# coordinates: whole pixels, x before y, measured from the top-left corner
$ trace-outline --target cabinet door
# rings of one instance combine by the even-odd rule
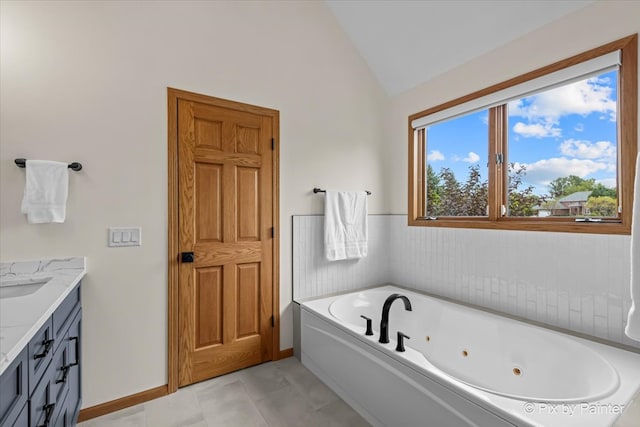
[[[68,418],[72,427],[76,424],[81,404],[82,391],[81,376],[81,342],[82,310],[79,311],[71,324],[68,333],[68,339],[69,359],[68,364],[69,368],[68,375],[68,382],[69,390],[67,398]]]
[[[11,426],[13,422],[27,402],[28,395],[27,378],[28,374],[27,361],[27,349],[25,348],[5,370],[0,378],[0,426]]]

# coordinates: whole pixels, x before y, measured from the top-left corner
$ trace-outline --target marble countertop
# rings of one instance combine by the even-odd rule
[[[70,258],[14,262],[0,262],[0,286],[9,291],[8,286],[12,286],[14,291],[19,286],[34,286],[29,283],[47,282],[34,292],[25,295],[5,296],[0,298],[0,376],[10,364],[86,273],[86,257],[74,257]]]

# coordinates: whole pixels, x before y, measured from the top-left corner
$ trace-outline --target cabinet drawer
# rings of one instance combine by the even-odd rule
[[[41,328],[34,336],[28,344],[28,368],[29,374],[28,379],[28,383],[29,394],[32,394],[40,379],[45,372],[52,358],[54,343],[53,332],[51,318],[49,318]]]
[[[52,378],[54,370],[51,364],[40,380],[40,381],[31,395],[29,407],[31,426],[38,426],[51,424],[55,410],[55,397],[52,386]]]
[[[80,306],[81,297],[79,284],[74,287],[73,291],[69,294],[53,313],[52,318],[53,323],[54,339],[56,339],[56,346],[60,345],[61,339],[57,339],[65,334],[68,327],[74,316],[76,308]]]
[[[3,373],[0,379],[0,426],[13,426],[16,418],[18,418],[28,398],[28,386],[27,349],[25,348],[8,367]]]

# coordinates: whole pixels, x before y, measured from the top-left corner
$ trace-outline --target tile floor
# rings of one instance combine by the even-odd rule
[[[370,426],[367,422],[327,387],[295,358],[291,357],[279,361],[266,363],[210,380],[179,389],[176,393],[78,424],[79,427],[215,427],[219,426],[236,427],[264,426],[345,427]]]

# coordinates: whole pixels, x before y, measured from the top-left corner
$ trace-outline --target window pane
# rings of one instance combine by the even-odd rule
[[[426,130],[426,160],[427,164],[426,177],[426,216],[487,216],[488,174],[487,164],[488,148],[488,111],[484,110],[429,126]]]
[[[509,191],[507,211],[509,216],[572,216],[617,217],[617,111],[618,71],[611,71],[600,75],[556,88],[508,103],[508,187]]]

